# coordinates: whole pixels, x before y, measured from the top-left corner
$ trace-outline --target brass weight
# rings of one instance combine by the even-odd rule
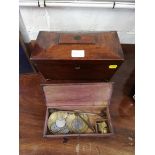
[[[107,127],[108,127],[106,122],[104,121],[102,122],[97,122],[97,130],[98,132],[103,134],[108,133],[108,131]]]

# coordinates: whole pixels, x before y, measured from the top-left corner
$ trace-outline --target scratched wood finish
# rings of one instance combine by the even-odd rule
[[[107,82],[101,82],[99,83],[77,83],[51,84],[45,84],[42,86],[43,88],[44,93],[45,97],[45,104],[52,107],[52,106],[56,107],[56,106],[60,107],[65,106],[71,107],[70,106],[94,106],[107,106],[110,101],[113,87],[113,83]]]
[[[134,103],[132,99],[129,95],[132,87],[134,83],[134,46],[130,45],[122,45],[125,55],[126,60],[120,68],[113,77],[111,81],[115,82],[113,94],[111,99],[110,110],[111,117],[114,130],[114,134],[112,137],[104,138],[87,138],[89,137],[69,138],[68,142],[63,144],[63,139],[53,139],[43,138],[43,130],[45,118],[46,106],[44,102],[44,99],[40,85],[40,83],[43,83],[44,81],[41,77],[35,74],[20,75],[20,154],[23,155],[134,155]],[[59,81],[53,81],[54,84]]]
[[[122,50],[117,33],[118,32],[102,32],[80,33],[50,32],[40,32],[38,36],[35,44],[31,54],[31,60],[36,67],[45,79],[60,80],[109,80],[121,65],[124,59],[123,51]],[[84,57],[72,57],[71,54],[72,50],[84,50]],[[109,65],[117,65],[117,68],[109,69]]]

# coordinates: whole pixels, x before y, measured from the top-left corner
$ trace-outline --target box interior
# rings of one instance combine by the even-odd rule
[[[67,112],[65,111],[70,112],[74,112],[74,110],[69,110],[58,108],[48,107],[46,113],[45,125],[44,134],[45,137],[52,136],[77,136],[77,134],[80,135],[91,135],[89,136],[94,135],[100,135],[105,136],[113,133],[112,126],[111,127],[111,122],[110,118],[109,111],[108,107],[102,107],[102,108],[99,113],[99,110],[98,113],[90,112],[87,110],[83,111],[85,110],[80,111],[79,109],[80,114],[82,111],[82,113],[86,113],[88,115],[90,124],[92,125],[95,130],[96,131],[92,131],[92,129],[88,127],[87,131],[83,133],[70,132],[70,131],[67,133],[66,134],[62,133],[53,133],[49,130],[48,125],[48,120],[50,116],[52,113],[52,112],[56,111],[58,112],[62,111]],[[107,133],[102,133],[98,128],[98,123],[102,123],[100,122],[106,122],[107,125],[106,130],[107,128]]]

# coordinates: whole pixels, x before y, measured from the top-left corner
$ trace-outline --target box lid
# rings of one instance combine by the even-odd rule
[[[86,33],[78,32],[47,32],[41,31],[38,36],[33,50],[31,56],[31,60],[101,60],[110,59],[115,60],[113,59],[120,60],[124,60],[123,52],[121,47],[117,33],[117,32],[114,31],[110,32],[93,32],[89,33],[85,32]],[[80,52],[81,50],[85,52],[83,57],[72,57],[72,50],[76,50]]]
[[[107,83],[78,83],[60,84],[49,84],[43,85],[43,90],[45,95],[46,103],[47,106],[52,106],[54,107],[59,106],[57,107],[64,106],[107,106],[110,102],[110,100],[112,92],[112,87],[113,83],[109,82],[105,82]]]

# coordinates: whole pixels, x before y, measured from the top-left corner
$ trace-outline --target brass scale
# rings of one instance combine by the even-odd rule
[[[106,122],[101,115],[97,114],[77,111],[69,111],[65,110],[63,111],[59,111],[55,109],[51,109],[50,112],[50,114],[48,120],[48,127],[49,131],[53,134],[63,134],[72,133],[76,134],[89,133],[100,133],[104,134],[108,133],[108,126]],[[91,119],[92,118],[90,117],[95,118],[95,122],[94,119]],[[96,117],[93,116],[97,115],[96,116]],[[94,120],[92,121],[90,120]]]

